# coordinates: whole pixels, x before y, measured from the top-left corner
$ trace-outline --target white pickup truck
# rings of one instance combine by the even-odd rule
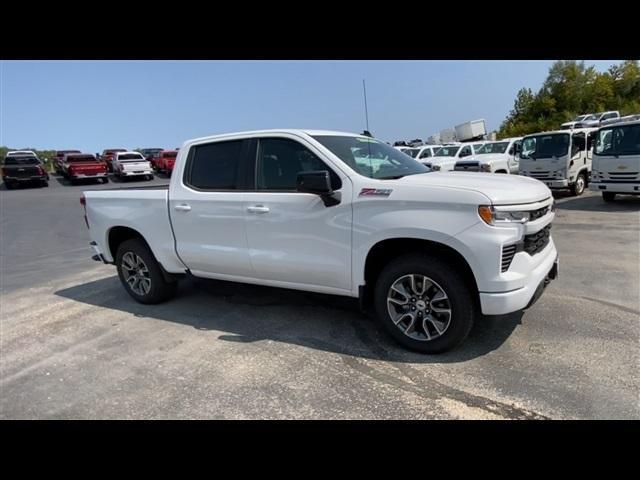
[[[549,231],[555,214],[551,192],[543,183],[529,178],[454,172],[431,172],[417,161],[382,142],[366,136],[331,131],[273,130],[215,136],[187,141],[180,150],[169,186],[85,191],[82,198],[96,260],[116,265],[123,287],[138,302],[151,304],[166,300],[176,292],[176,281],[186,275],[357,297],[364,309],[372,308],[383,329],[405,347],[428,353],[442,352],[462,343],[478,315],[501,315],[523,309],[538,299],[547,284],[557,275],[557,252]]]
[[[514,137],[492,142],[488,142],[476,149],[473,157],[456,162],[454,169],[456,171],[478,171],[490,173],[517,174],[519,166],[519,159],[518,154],[521,148],[522,142],[522,137]]]

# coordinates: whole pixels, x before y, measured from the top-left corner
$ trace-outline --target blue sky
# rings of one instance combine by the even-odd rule
[[[228,132],[268,128],[318,128],[360,132],[365,128],[362,79],[366,79],[370,129],[375,136],[386,141],[427,137],[440,130],[468,120],[485,118],[489,130],[496,129],[512,107],[516,93],[521,87],[539,88],[546,76],[551,61],[63,61],[1,61],[0,66],[0,145],[54,149],[76,148],[88,152],[101,151],[105,148],[176,147],[191,138]],[[602,71],[620,61],[585,61]]]

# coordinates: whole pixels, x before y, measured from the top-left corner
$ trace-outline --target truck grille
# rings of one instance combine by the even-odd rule
[[[479,171],[479,162],[465,162],[463,163],[457,162],[454,167],[454,171],[472,171],[476,172]]]
[[[550,208],[551,207],[547,206],[533,211],[530,211],[530,216],[529,220],[532,221],[536,220],[546,215]]]
[[[535,172],[530,172],[529,175],[530,177],[541,180],[549,180],[553,179],[550,176],[550,171],[537,171]]]
[[[517,251],[517,244],[512,244],[514,245],[504,246],[502,252],[501,267],[501,271],[505,273],[508,269]]]
[[[627,183],[633,183],[639,180],[638,176],[640,172],[619,172],[606,172],[609,178],[608,180],[612,182]]]
[[[547,225],[547,226],[538,232],[528,235],[524,236],[523,249],[524,251],[533,256],[541,251],[548,245],[550,238],[550,233],[551,225]]]

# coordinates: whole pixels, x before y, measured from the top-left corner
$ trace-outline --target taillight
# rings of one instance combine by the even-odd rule
[[[8,174],[6,169],[4,168],[2,168],[2,174],[3,176],[7,176]]]
[[[86,210],[86,198],[83,194],[80,199],[80,203],[83,207],[84,211],[84,217],[87,228],[90,228],[88,222],[88,220]]]
[[[40,166],[36,167],[38,168],[38,174],[40,175],[44,175],[45,172],[44,171]]]

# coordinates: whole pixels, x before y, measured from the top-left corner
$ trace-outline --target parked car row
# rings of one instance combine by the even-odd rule
[[[617,194],[640,194],[640,115],[631,115],[624,117],[610,116],[618,112],[606,112],[596,115],[583,115],[576,118],[567,129],[567,123],[559,130],[534,133],[523,137],[509,138],[496,141],[455,143],[444,145],[424,145],[420,147],[400,145],[393,146],[434,171],[483,172],[505,174],[517,174],[537,179],[553,190],[569,190],[573,196],[579,196],[587,189],[602,192],[605,201],[613,201]],[[598,121],[598,126],[580,127],[593,123]]]

